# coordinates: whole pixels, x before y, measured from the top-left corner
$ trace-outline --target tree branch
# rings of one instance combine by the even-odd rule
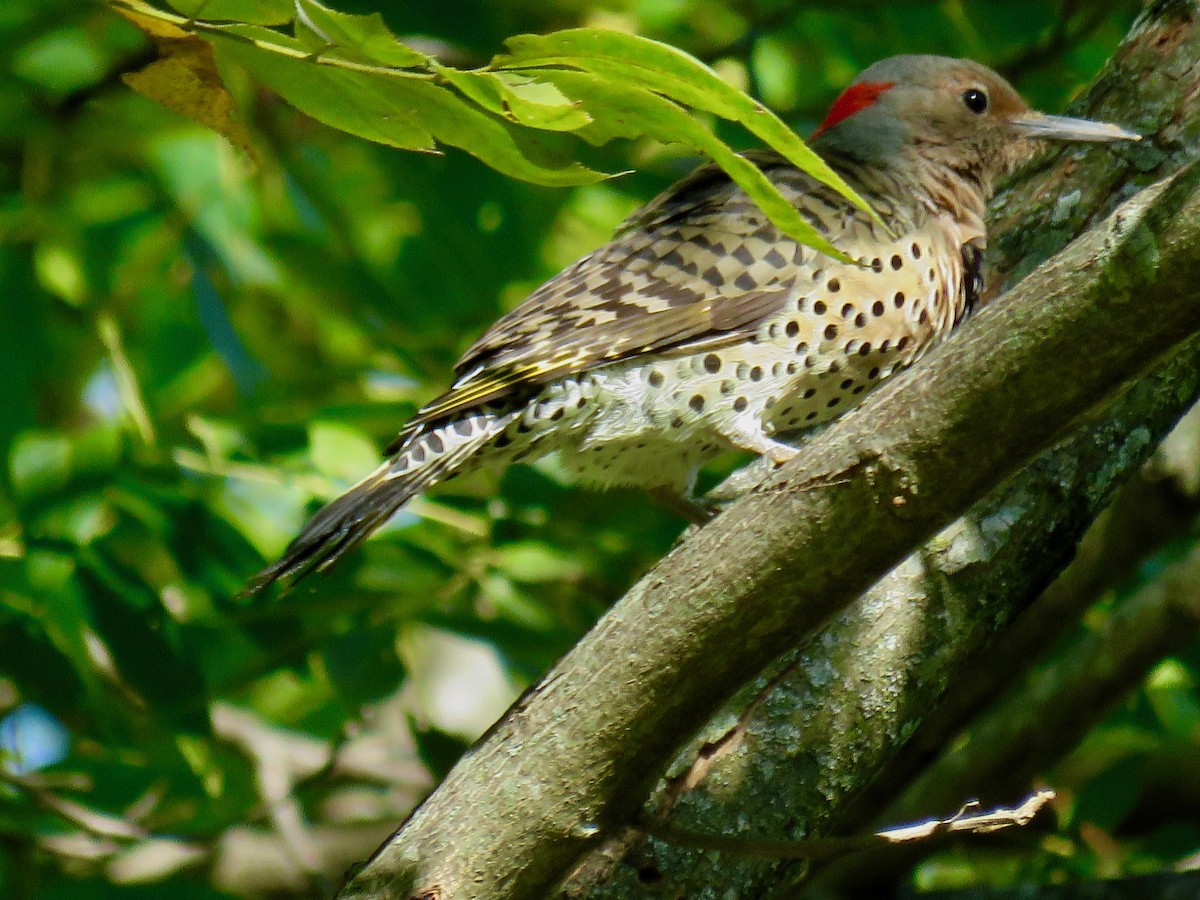
[[[1196,551],[1169,565],[1155,580],[1124,602],[1102,629],[1083,634],[1053,665],[1038,671],[969,730],[966,742],[947,755],[914,786],[914,795],[931,800],[967,785],[968,790],[982,782],[996,792],[1023,783],[1075,746],[1088,728],[1136,685],[1156,662],[1194,638],[1200,626],[1200,552]]]
[[[1063,427],[1200,328],[1200,289],[1189,274],[1200,261],[1200,170],[1192,168],[1143,192],[1025,281],[1003,302],[985,310],[921,366],[920,377],[901,378],[813,440],[793,463],[679,547],[642,580],[544,680],[528,693],[347,887],[344,897],[487,897],[543,895],[590,848],[631,821],[677,746],[741,684],[858,595],[922,542],[1056,438]],[[1183,390],[1169,380],[1161,386],[1169,393]],[[1148,429],[1133,436],[1148,442]]]
[[[1124,602],[1102,629],[1081,635],[1056,663],[1037,672],[969,728],[955,747],[928,769],[884,815],[902,818],[965,790],[992,796],[1025,784],[1075,746],[1089,727],[1122,700],[1160,658],[1194,638],[1200,625],[1200,595],[1194,587],[1200,580],[1200,553],[1194,552],[1167,567],[1157,579]],[[872,849],[870,856],[820,874],[819,885],[836,893],[873,894],[913,865],[914,853],[881,854]]]

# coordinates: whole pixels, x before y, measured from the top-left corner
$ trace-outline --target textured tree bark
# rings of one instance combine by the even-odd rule
[[[1061,684],[1064,693],[1044,699],[1033,728],[1041,733],[1034,739],[1018,728],[997,731],[989,728],[1007,704],[991,706],[1069,634],[1079,631],[1080,617],[1108,590],[1126,582],[1137,568],[1191,528],[1200,510],[1195,498],[1181,496],[1174,481],[1146,478],[1140,472],[1085,534],[1075,560],[1010,625],[1006,624],[980,652],[967,654],[934,708],[924,714],[912,737],[897,748],[861,791],[834,814],[837,831],[866,829],[873,823],[901,822],[940,803],[961,804],[965,798],[1007,797],[1004,791],[1017,784],[1020,792],[1076,744],[1078,734],[1058,727],[1047,733],[1044,722],[1056,722],[1076,685]],[[875,853],[813,865],[806,876],[821,892],[878,892],[902,879],[919,857],[917,848],[887,854]],[[1138,681],[1138,660],[1147,657],[1142,650],[1103,683],[1095,684],[1101,700],[1086,707],[1082,728],[1098,720]],[[1137,644],[1163,646],[1165,642],[1187,640],[1195,631],[1173,617],[1148,612],[1135,618]],[[1022,749],[1018,764],[1001,772],[991,766],[996,749],[984,743],[999,733],[1005,745]],[[1115,653],[1136,649],[1123,635],[1111,634]],[[994,608],[1000,616],[1008,612],[1002,598]],[[1056,667],[1052,679],[1069,671]],[[1170,625],[1169,635],[1153,631]],[[1028,709],[1028,694],[1019,708]]]
[[[914,373],[886,387],[810,443],[803,454],[664,559],[534,688],[528,692],[347,886],[342,896],[472,898],[543,896],[593,849],[632,822],[677,748],[742,685],[859,595],[911,552],[1062,435],[1064,427],[1200,330],[1200,289],[1191,274],[1200,263],[1200,169],[1192,168],[1141,193],[1020,284],[1004,301],[986,309]],[[1114,474],[1135,464],[1152,440],[1164,399],[1156,393],[1146,408],[1121,422],[1129,433],[1102,457]],[[1195,385],[1177,369],[1159,373],[1161,392],[1185,404]],[[902,674],[891,683],[901,739],[920,715],[906,701]],[[984,523],[961,539],[968,549],[1002,534],[1004,522]],[[1159,4],[1149,16],[1179,16],[1194,8],[1178,2]],[[841,779],[861,782],[854,753],[843,755]],[[923,622],[897,623],[897,636],[924,639]],[[942,621],[930,632],[947,640],[951,633]],[[808,739],[793,728],[791,743]]]

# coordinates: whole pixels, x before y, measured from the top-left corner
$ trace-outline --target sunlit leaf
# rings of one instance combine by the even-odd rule
[[[261,24],[281,24],[290,20],[295,13],[291,0],[168,0],[170,6],[189,17],[213,20],[233,20]]]
[[[327,124],[367,139],[405,149],[431,151],[440,143],[464,149],[498,171],[534,183],[562,186],[594,182],[606,177],[573,161],[551,166],[548,160],[534,158],[545,153],[531,138],[509,124],[470,105],[446,89],[423,79],[371,72],[348,71],[273,54],[251,45],[221,38],[221,48],[304,113]]]
[[[406,67],[424,66],[428,61],[428,57],[402,44],[388,28],[380,14],[356,15],[339,12],[313,0],[295,0],[297,37],[311,38],[313,47],[337,47],[346,52],[349,58],[356,58],[389,66]]]
[[[62,487],[71,475],[71,442],[63,435],[50,433],[28,432],[19,436],[13,443],[9,461],[9,472],[12,486],[18,495],[27,496],[48,492]]]
[[[569,131],[577,129],[590,123],[591,117],[578,103],[565,96],[553,83],[510,72],[462,71],[438,65],[436,71],[465,95],[484,108],[517,123],[539,129]]]
[[[503,546],[496,552],[496,568],[515,581],[535,583],[545,581],[570,580],[579,578],[583,571],[578,559],[544,542],[536,541],[522,541]]]
[[[546,74],[569,95],[583,100],[587,108],[603,107],[621,111],[619,115],[594,116],[594,121],[580,131],[582,135],[597,143],[605,143],[617,137],[631,138],[646,134],[663,141],[681,143],[712,158],[755,202],[774,223],[796,240],[830,255],[841,258],[842,254],[814,229],[780,193],[757,166],[732,150],[715,136],[711,130],[677,104],[661,96],[587,73],[559,70]]]
[[[814,152],[809,148],[777,117],[764,106],[722,80],[713,70],[685,52],[650,39],[611,30],[585,28],[560,31],[545,35],[522,35],[506,40],[510,53],[497,59],[495,65],[511,68],[566,66],[583,69],[618,84],[641,87],[661,94],[693,108],[706,111],[740,123],[799,168],[833,187],[861,208],[869,211],[869,206]]]
[[[312,459],[324,476],[341,481],[357,480],[376,466],[379,460],[378,449],[359,432],[342,424],[327,422],[315,422],[309,428]]]

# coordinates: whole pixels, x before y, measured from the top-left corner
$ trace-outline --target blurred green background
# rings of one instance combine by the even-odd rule
[[[0,363],[4,377],[0,418],[0,895],[7,897],[215,896],[318,896],[391,829],[477,735],[669,547],[682,525],[636,492],[588,493],[564,484],[550,464],[455,481],[401,513],[378,539],[283,598],[236,599],[247,577],[281,550],[309,513],[369,470],[407,416],[449,384],[451,364],[480,331],[540,282],[603,241],[623,217],[695,163],[671,148],[639,141],[587,152],[593,164],[633,175],[567,191],[513,182],[457,150],[438,156],[401,152],[352,138],[303,117],[234,67],[223,71],[252,134],[257,159],[124,87],[119,75],[153,58],[145,36],[104,6],[65,0],[7,0],[0,9]],[[345,12],[382,11],[393,31],[461,66],[485,63],[509,35],[588,24],[634,31],[691,51],[808,134],[840,87],[869,62],[902,51],[969,56],[1001,69],[1037,107],[1059,111],[1111,54],[1138,10],[1134,0],[987,3],[650,0],[605,3],[478,0],[384,4],[342,1]],[[913,884],[926,887],[1153,870],[1200,846],[1196,825],[1135,815],[1143,790],[1198,747],[1197,653],[1169,660],[1063,766],[1055,782],[1076,793],[1055,839],[1024,847],[940,850],[913,870]],[[324,864],[307,868],[294,857],[311,844]]]

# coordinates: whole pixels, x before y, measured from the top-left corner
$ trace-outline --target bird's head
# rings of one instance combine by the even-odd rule
[[[865,69],[835,101],[826,118],[814,134],[814,147],[822,152],[874,166],[892,166],[917,157],[932,158],[956,168],[972,169],[987,183],[1029,154],[1040,140],[1087,141],[1137,140],[1140,136],[1114,125],[1076,118],[1048,115],[1032,110],[1006,80],[988,68],[973,61],[936,56],[906,55],[887,58]]]

